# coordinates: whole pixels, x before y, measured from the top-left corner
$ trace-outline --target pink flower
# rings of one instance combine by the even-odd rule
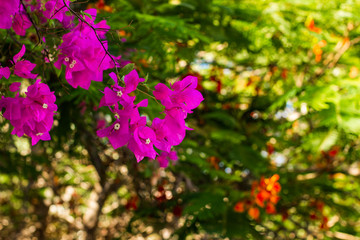
[[[187,127],[185,123],[185,117],[184,113],[182,109],[174,108],[166,111],[166,115],[164,120],[166,125],[169,129],[169,135],[168,137],[172,145],[176,145],[180,144],[183,140],[185,136],[186,130],[191,130],[193,129]]]
[[[54,63],[55,67],[61,70],[61,65],[66,65],[66,72],[65,77],[69,84],[75,88],[80,87],[86,89],[90,88],[91,81],[103,81],[103,71],[113,67],[114,65],[111,59],[105,51],[102,45],[97,38],[93,30],[89,26],[84,23],[80,22],[77,26],[68,33],[63,36],[63,43],[59,46],[60,54],[57,62]],[[106,26],[106,21],[102,21],[97,24],[93,24],[95,18],[94,16],[92,21],[88,16],[85,15],[85,19],[95,28],[102,28],[96,31],[102,37],[104,37],[106,32],[110,27]],[[93,9],[83,11],[86,13],[93,14]],[[103,42],[103,43],[107,50],[107,43]]]
[[[170,153],[166,152],[161,152],[161,154],[156,158],[159,163],[160,167],[166,168],[168,165],[170,160],[175,161],[179,160],[178,159],[178,157],[176,151],[171,151]]]
[[[20,95],[18,94],[13,98],[9,98],[2,96],[2,98],[0,100],[0,109],[5,108],[5,112],[3,114],[4,118],[5,118],[11,121],[13,120],[17,120],[21,118],[21,111],[23,98],[21,98],[17,95]],[[19,90],[19,86],[18,85],[22,83],[12,83],[14,84],[10,85],[10,91],[15,92]]]
[[[137,160],[137,162],[140,162],[144,157],[148,157],[154,160],[157,154],[155,150],[154,149],[154,141],[156,140],[156,136],[154,131],[150,128],[144,125],[143,126],[139,125],[141,126],[136,127],[130,140],[128,144],[128,148],[133,152]]]
[[[97,129],[98,130],[102,129],[106,127],[106,120],[104,119],[99,119],[97,122],[96,130]]]
[[[141,78],[140,79],[136,70],[132,70],[129,74],[124,77],[124,79],[125,87],[122,87],[117,84],[118,81],[115,73],[110,73],[109,76],[113,79],[115,83],[112,87],[113,88],[106,87],[104,90],[104,95],[100,102],[100,103],[99,107],[104,106],[111,106],[118,102],[122,105],[125,106],[133,102],[135,98],[135,96],[129,96],[129,93],[134,92],[137,87],[139,83],[144,81],[145,80]]]
[[[191,110],[197,107],[203,99],[203,98],[200,92],[196,90],[197,82],[197,77],[187,76],[184,79],[173,84],[170,89],[164,84],[160,83],[155,86],[154,96],[165,106],[165,111],[166,117],[162,120],[158,119],[154,119],[152,126],[156,134],[155,146],[161,150],[168,152],[170,152],[171,147],[180,144],[183,140],[187,130],[192,130],[186,126],[185,119],[188,113],[192,112]]]
[[[183,79],[183,80],[175,82],[171,87],[175,92],[172,97],[171,95],[171,100],[173,103],[181,105],[181,106],[187,113],[191,113],[192,111],[190,110],[194,109],[199,106],[199,105],[204,99],[201,93],[197,90],[196,91],[197,83],[197,77],[192,76],[188,76]]]
[[[121,118],[116,119],[116,121],[110,126],[104,129],[99,130],[97,131],[97,135],[102,138],[102,137],[106,137],[108,138],[110,143],[113,147],[115,149],[119,148],[127,144],[130,138],[129,123],[129,119],[125,117],[121,117]]]
[[[191,110],[197,107],[204,99],[201,94],[197,89],[196,91],[197,83],[197,78],[192,76],[186,76],[183,80],[175,82],[170,89],[165,85],[161,83],[157,84],[153,93],[156,99],[160,100],[163,105],[164,105],[166,109],[170,109],[176,107],[183,109],[185,113],[191,113]]]
[[[1,1],[0,6],[0,29],[9,29],[12,27],[16,34],[23,36],[26,34],[26,29],[27,29],[33,25],[27,16],[24,7],[21,5],[19,0],[10,0],[8,1]]]
[[[57,109],[57,105],[55,104],[56,98],[54,94],[54,92],[50,92],[49,86],[43,83],[40,83],[41,79],[37,79],[35,83],[27,88],[26,97],[23,102],[23,104],[28,105],[31,107],[32,111],[32,117],[36,119],[39,122],[45,119],[47,114],[50,112],[52,113],[56,111]]]
[[[172,146],[180,144],[183,140],[187,130],[193,130],[186,126],[185,119],[190,112],[200,104],[203,99],[201,93],[196,90],[197,79],[190,76],[172,85],[170,90],[165,84],[158,84],[155,88],[154,95],[165,107],[165,119],[155,118],[152,122],[151,128],[147,126],[147,118],[139,114],[139,107],[146,107],[148,103],[147,98],[134,105],[135,97],[128,95],[137,89],[138,84],[145,80],[140,78],[135,70],[134,70],[124,77],[124,86],[119,86],[117,77],[114,72],[109,74],[115,83],[110,87],[104,88],[104,95],[101,100],[99,106],[108,106],[115,116],[116,120],[112,125],[104,129],[97,131],[98,137],[107,137],[110,143],[115,149],[126,145],[134,154],[138,162],[147,157],[154,160],[158,154],[153,147],[163,151],[157,159],[161,167],[167,167],[170,160],[177,161],[176,151],[171,151]],[[120,104],[122,108],[119,109]]]
[[[0,66],[0,79],[4,77],[7,79],[10,77],[10,69],[8,67],[4,67],[4,68]]]
[[[130,120],[130,124],[134,125],[138,124],[143,120],[139,121],[139,119],[145,119],[145,123],[144,126],[146,123],[146,118],[142,117],[140,117],[139,108],[140,107],[147,107],[148,105],[148,101],[147,99],[143,99],[137,104],[130,103],[130,104],[124,106],[124,112],[129,116]]]
[[[14,128],[12,133],[20,137],[25,134],[32,138],[32,145],[34,145],[40,140],[50,140],[49,132],[53,124],[53,117],[58,106],[55,103],[56,98],[53,91],[51,93],[49,88],[45,83],[40,83],[40,79],[32,85],[28,87],[25,98],[19,96],[19,90],[21,83],[13,83],[10,87],[10,91],[17,92],[16,96],[14,98],[8,97],[3,97],[0,100],[0,109],[5,108],[4,117],[9,120],[11,124]]]
[[[97,131],[97,135],[102,138],[103,137],[107,137],[110,143],[114,149],[127,145],[127,146],[134,154],[137,160],[137,161],[141,161],[144,157],[155,158],[157,154],[153,147],[156,136],[154,131],[150,128],[146,126],[146,117],[141,117],[139,113],[138,108],[147,106],[147,99],[146,99],[134,105],[132,101],[130,104],[125,105],[123,109],[118,109],[118,102],[112,107],[110,108],[114,114],[116,119],[114,123],[110,126],[104,129]]]
[[[21,12],[20,13],[16,13],[13,19],[12,27],[14,31],[17,35],[24,36],[25,36],[26,32],[26,29],[30,28],[32,25],[31,21],[29,19],[25,13]]]
[[[15,82],[13,83],[9,86],[9,90],[12,92],[18,92],[20,89],[21,83],[19,82]]]
[[[17,54],[13,57],[14,67],[14,74],[20,77],[33,79],[36,78],[37,75],[36,74],[32,74],[31,71],[35,68],[36,64],[34,64],[27,60],[21,60],[21,59],[25,53],[26,49],[24,44],[22,47],[22,48],[18,54]]]
[[[74,16],[72,15],[69,16],[65,13],[68,12],[68,8],[66,6],[69,6],[70,1],[66,0],[66,5],[64,3],[62,0],[51,0],[45,3],[45,9],[46,9],[43,13],[44,17],[48,19],[56,19],[60,22],[62,23],[65,28],[72,28],[74,24],[73,25]]]
[[[8,0],[4,1],[1,1],[0,6],[0,29],[10,29],[12,25],[12,16],[19,10],[20,2],[19,0]]]
[[[168,141],[169,130],[165,123],[164,119],[154,118],[152,122],[152,126],[151,126],[154,131],[156,135],[156,138],[154,142],[155,147],[163,151],[165,151],[169,152],[171,148],[172,144]]]

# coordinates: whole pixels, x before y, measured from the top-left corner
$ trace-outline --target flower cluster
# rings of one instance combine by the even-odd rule
[[[152,128],[153,127],[157,134],[156,147],[164,151],[169,152],[172,146],[180,144],[184,138],[186,130],[193,130],[186,126],[185,121],[188,113],[192,113],[192,110],[196,108],[203,100],[201,93],[196,89],[197,85],[197,78],[192,76],[187,76],[183,80],[175,82],[169,89],[165,84],[160,83],[155,86],[155,90],[153,93],[156,99],[161,101],[161,103],[165,108],[164,112],[166,115],[164,119],[154,119]]]
[[[72,28],[73,26],[74,15],[67,15],[66,12],[68,12],[67,5],[68,7],[70,2],[69,0],[65,0],[66,6],[62,0],[51,0],[47,2],[39,9],[44,9],[43,12],[44,17],[48,19],[56,19],[66,28]]]
[[[191,113],[191,110],[197,107],[203,99],[201,93],[195,90],[197,81],[196,78],[189,76],[180,81],[176,82],[171,89],[161,83],[155,86],[154,96],[165,106],[165,118],[161,119],[157,118],[153,119],[151,126],[147,126],[147,121],[146,117],[140,115],[138,108],[147,106],[147,99],[141,101],[137,104],[134,103],[135,99],[131,94],[144,79],[140,78],[136,70],[132,70],[129,74],[124,77],[124,86],[119,86],[117,77],[115,73],[111,73],[110,76],[115,82],[111,88],[106,87],[104,90],[104,95],[100,102],[100,106],[108,106],[114,114],[115,120],[112,125],[104,129],[97,131],[98,137],[107,137],[111,145],[116,149],[126,145],[135,155],[138,162],[147,157],[154,160],[158,154],[154,149],[154,147],[164,152],[157,158],[161,167],[167,167],[169,160],[177,161],[177,157],[176,152],[171,151],[171,147],[179,144],[185,136],[185,131],[191,129],[186,126],[185,121],[187,113]]]
[[[176,152],[172,150],[173,146],[180,144],[184,138],[187,130],[192,130],[186,126],[185,120],[188,114],[202,102],[203,98],[197,88],[197,77],[188,76],[168,87],[161,83],[155,86],[154,96],[164,107],[164,118],[156,118],[151,121],[139,113],[139,107],[147,107],[148,103],[147,99],[135,103],[136,98],[134,92],[140,83],[146,81],[133,69],[119,84],[117,75],[113,72],[108,75],[116,82],[110,87],[105,88],[99,106],[107,106],[112,112],[116,120],[108,127],[100,126],[97,135],[101,137],[107,137],[111,145],[116,149],[126,145],[134,154],[138,162],[145,157],[158,160],[161,167],[167,167],[170,161],[178,160]],[[17,35],[25,35],[26,31],[33,23],[31,16],[26,9],[36,13],[39,22],[44,23],[50,19],[56,19],[69,31],[62,36],[62,42],[57,48],[59,54],[54,66],[60,70],[65,65],[65,78],[72,87],[89,89],[92,81],[103,81],[103,71],[121,66],[125,63],[120,61],[121,57],[117,57],[110,55],[105,37],[110,28],[105,20],[95,23],[97,13],[96,9],[89,9],[79,14],[70,9],[70,0],[27,1],[9,0],[0,9],[0,28],[13,29]],[[5,109],[3,116],[14,126],[13,134],[20,136],[26,135],[32,138],[32,145],[36,144],[40,140],[50,140],[49,132],[52,126],[54,113],[57,109],[55,94],[50,91],[49,87],[38,78],[34,84],[28,87],[25,98],[20,96],[20,83],[16,82],[10,85],[10,91],[17,93],[15,97],[3,97],[0,101],[0,110]],[[37,66],[27,60],[22,59],[26,50],[23,44],[21,51],[13,57],[12,67],[0,67],[0,78],[9,78],[11,73],[22,78],[35,79],[37,75],[30,72]],[[42,41],[46,43],[45,37],[40,36],[38,30],[37,32]],[[45,62],[50,63],[49,56],[45,56]],[[78,19],[77,26],[73,20],[76,15]],[[158,153],[155,148],[162,151]]]
[[[270,214],[276,213],[275,204],[279,201],[280,197],[278,195],[281,189],[281,187],[278,181],[280,177],[276,174],[269,178],[261,178],[260,183],[256,181],[253,183],[250,198],[244,201],[238,201],[233,209],[237,212],[243,212],[248,209],[248,213],[253,219],[258,219],[260,215],[260,211],[258,207],[265,208],[266,212]]]
[[[26,97],[21,97],[19,92],[20,90],[21,83],[17,82],[10,85],[10,92],[16,92],[16,96],[14,98],[10,97],[3,97],[0,100],[0,109],[5,108],[4,117],[9,120],[14,127],[12,133],[20,137],[25,134],[32,138],[32,145],[34,145],[40,140],[46,141],[51,139],[49,132],[52,126],[54,113],[57,109],[57,105],[55,103],[56,98],[53,91],[52,93],[45,83],[41,83],[39,78],[35,83],[27,88]]]
[[[61,65],[66,65],[65,77],[70,85],[75,88],[80,87],[85,89],[89,88],[92,80],[101,82],[103,79],[103,71],[114,67],[114,65],[111,58],[104,49],[104,46],[107,50],[107,43],[99,41],[98,37],[104,38],[106,33],[111,28],[107,25],[105,19],[96,24],[94,23],[96,16],[96,9],[89,9],[84,12],[92,17],[84,15],[84,19],[87,23],[80,21],[78,25],[68,33],[63,36],[63,43],[58,48],[61,53],[54,65],[59,69],[61,69]],[[92,29],[98,29],[96,32]]]
[[[30,61],[22,59],[24,55],[26,50],[25,45],[23,45],[22,48],[19,53],[14,56],[13,59],[13,73],[18,76],[24,78],[26,78],[35,79],[37,75],[30,72],[35,68],[36,64],[30,62]],[[10,76],[11,71],[10,71],[9,67],[0,68],[0,79],[4,76],[7,80]]]
[[[22,5],[21,5],[19,0],[10,0],[8,1],[2,1],[1,4],[2,5],[0,9],[0,29],[8,29],[12,28],[15,32],[17,34],[21,36],[25,35],[27,29],[32,25]]]
[[[18,0],[11,0],[7,1],[2,1],[0,9],[0,29],[8,29],[12,28],[16,34],[21,36],[25,36],[26,30],[32,26],[32,24],[24,8],[24,7],[29,7],[32,12],[38,11],[39,20],[42,22],[46,22],[47,19],[56,19],[62,24],[64,28],[72,28],[73,24],[74,16],[65,14],[68,10],[66,6],[68,6],[69,6],[70,1],[66,0],[66,5],[64,3],[62,0],[51,0],[44,3],[40,1],[36,1],[33,5],[31,1],[26,1],[23,3]]]
[[[310,18],[309,17],[305,23],[305,25],[308,29],[309,30],[316,33],[320,34],[322,31],[322,29],[315,26],[315,24],[314,19]]]

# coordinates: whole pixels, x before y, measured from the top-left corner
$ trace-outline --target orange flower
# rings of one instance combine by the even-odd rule
[[[95,7],[99,10],[103,10],[107,12],[111,12],[110,13],[114,10],[111,7],[105,4],[105,0],[99,0],[95,5]]]
[[[260,212],[258,208],[256,207],[252,207],[248,210],[248,214],[254,219],[258,219],[260,214]]]
[[[243,201],[239,201],[239,203],[238,201],[234,207],[234,211],[236,212],[240,212],[241,213],[245,211],[244,204],[244,202]]]
[[[315,57],[315,61],[318,62],[320,62],[322,57],[321,55],[316,55]]]
[[[320,28],[316,27],[313,19],[309,19],[311,20],[305,22],[305,25],[310,31],[318,33],[321,33],[322,30]]]
[[[280,199],[280,197],[276,195],[272,195],[270,198],[270,202],[274,204],[276,204]]]
[[[255,200],[258,206],[259,205],[260,207],[264,207],[264,201],[266,201],[270,199],[271,195],[268,191],[265,191],[264,190],[260,191],[256,196],[256,199]]]
[[[275,204],[279,201],[280,197],[278,195],[281,189],[281,187],[278,181],[280,178],[278,174],[275,174],[269,178],[261,177],[260,181],[253,181],[252,187],[249,199],[245,201],[239,201],[234,207],[234,211],[239,212],[243,212],[248,208],[248,214],[254,219],[258,219],[260,215],[260,211],[258,207],[264,208],[268,214],[272,214],[276,212]]]
[[[268,202],[266,206],[266,211],[268,214],[272,214],[276,213],[276,209],[274,205],[275,204],[273,204],[269,202]]]
[[[313,53],[316,55],[321,55],[323,52],[320,46],[318,45],[320,44],[315,44],[313,48]]]
[[[280,178],[278,174],[273,175],[271,178],[268,179],[265,179],[266,189],[266,190],[272,192],[270,191],[275,191],[276,193],[280,192],[281,188],[280,184],[277,182],[279,179]]]

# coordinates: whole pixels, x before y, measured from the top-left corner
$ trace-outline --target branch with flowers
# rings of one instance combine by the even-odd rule
[[[2,21],[0,28],[13,29],[16,34],[23,36],[28,28],[34,26],[41,45],[46,47],[42,50],[49,51],[45,38],[32,18],[37,15],[39,24],[45,24],[49,21],[58,21],[67,32],[63,35],[61,44],[56,47],[57,52],[51,55],[55,60],[54,65],[58,70],[65,68],[65,79],[74,88],[89,89],[92,81],[103,82],[104,71],[113,69],[116,73],[112,72],[108,75],[114,81],[112,85],[98,90],[104,93],[98,107],[107,107],[113,114],[113,124],[97,131],[98,138],[107,138],[114,149],[126,146],[133,152],[138,162],[145,157],[152,159],[159,159],[161,167],[167,167],[169,160],[177,160],[176,152],[172,148],[181,143],[190,128],[186,126],[185,119],[203,100],[201,93],[197,90],[197,77],[188,76],[168,87],[161,83],[157,84],[153,93],[153,98],[161,102],[164,118],[154,118],[152,121],[141,115],[139,108],[147,107],[149,101],[145,99],[138,102],[134,91],[138,89],[139,83],[145,82],[145,78],[140,78],[136,70],[128,71],[121,76],[118,70],[119,67],[125,65],[120,56],[113,56],[108,50],[106,35],[110,28],[104,19],[96,23],[96,9],[89,9],[77,14],[70,6],[70,1],[51,0],[44,4],[38,0],[34,3],[14,0],[4,7],[8,10],[2,13]],[[34,146],[39,140],[46,141],[51,139],[50,132],[57,109],[55,94],[49,88],[44,79],[38,78],[35,83],[28,87],[24,98],[20,93],[20,82],[12,83],[9,88],[11,92],[16,92],[16,97],[3,97],[0,101],[0,108],[5,110],[3,116],[15,127],[12,133],[20,137],[24,135],[31,138]],[[29,79],[37,79],[37,74],[31,72],[37,65],[23,59],[25,52],[25,44],[13,60],[12,74]],[[1,76],[11,80],[11,72],[9,67],[3,67],[0,72]],[[49,64],[53,64],[47,56],[43,61]],[[32,17],[26,10],[31,9]]]

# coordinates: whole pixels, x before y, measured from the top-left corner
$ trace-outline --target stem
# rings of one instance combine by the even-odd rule
[[[23,7],[27,16],[31,22],[36,31],[37,37],[38,37],[38,41],[34,48],[38,45],[40,44],[41,40],[41,38],[39,30],[33,20],[30,15],[27,11],[25,4],[24,5],[23,0],[21,0],[21,4]]]
[[[136,90],[152,98],[156,101],[157,104],[161,105],[154,96],[151,95],[144,91],[137,88]]]

